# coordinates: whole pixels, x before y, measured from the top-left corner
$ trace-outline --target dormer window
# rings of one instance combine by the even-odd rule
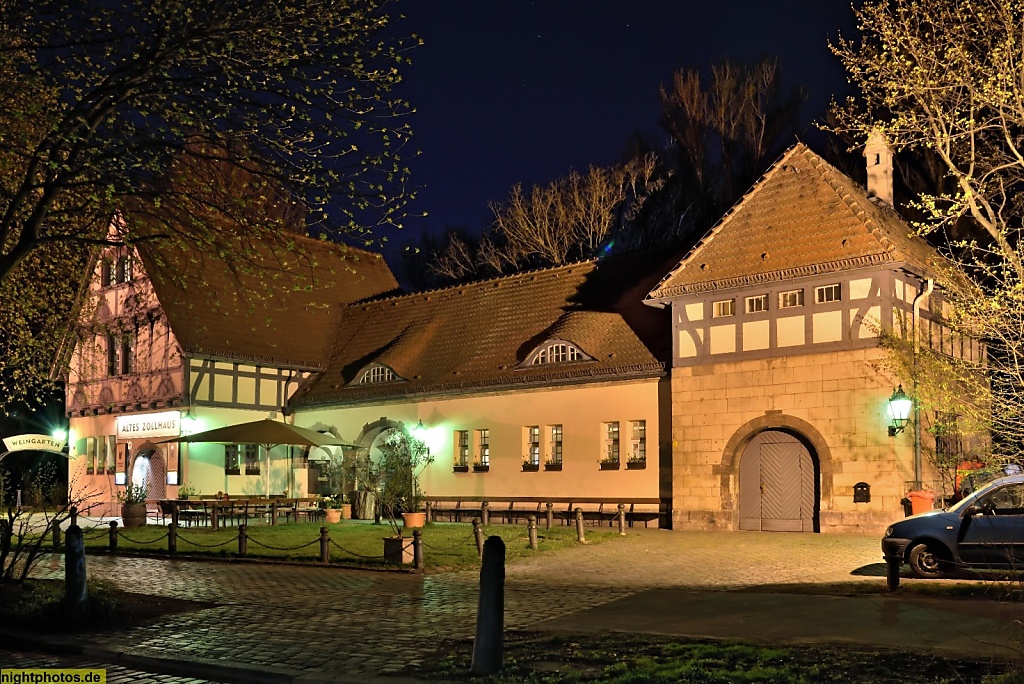
[[[579,348],[570,343],[558,341],[546,343],[537,349],[528,360],[526,365],[556,364],[591,360]]]
[[[376,364],[366,369],[359,377],[357,384],[375,384],[391,382],[398,380],[399,378],[390,367],[380,364]]]

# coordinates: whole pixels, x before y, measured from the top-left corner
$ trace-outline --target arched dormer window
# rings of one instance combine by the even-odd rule
[[[374,364],[363,371],[358,377],[356,384],[376,384],[396,381],[400,379],[390,367],[382,364]]]
[[[585,354],[577,347],[570,343],[562,341],[548,341],[539,346],[528,358],[525,365],[558,364],[592,360]]]

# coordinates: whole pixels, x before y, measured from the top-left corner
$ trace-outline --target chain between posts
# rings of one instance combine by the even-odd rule
[[[247,535],[247,541],[255,544],[261,547],[279,551],[292,551],[302,549],[319,543],[320,541],[319,537],[308,543],[292,547],[277,547],[262,543],[255,539],[251,536]],[[237,535],[232,541],[237,540],[238,536]]]
[[[142,541],[134,540],[119,531],[117,531],[118,536],[132,543],[141,545],[154,544],[163,540],[168,537],[168,532],[157,538],[152,540]]]
[[[429,544],[425,541],[421,541],[423,546],[434,550],[445,551],[452,550],[464,544],[474,537],[476,531],[471,531],[468,535],[461,540],[450,546],[437,546]]]
[[[188,544],[202,548],[215,548],[228,545],[234,542],[238,539],[238,535],[222,543],[210,544],[203,544],[191,541],[182,535],[179,530],[177,537],[178,539]]]
[[[367,559],[378,560],[382,557],[378,555],[370,556],[357,553],[343,547],[332,539],[330,541],[331,545],[348,554],[352,556]]]

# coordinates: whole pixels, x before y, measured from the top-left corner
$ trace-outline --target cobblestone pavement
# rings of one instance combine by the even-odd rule
[[[63,655],[59,656],[34,652],[0,649],[0,669],[106,669],[106,684],[206,684],[209,680],[150,673],[117,665],[112,665],[84,658]]]
[[[146,626],[88,637],[91,644],[149,657],[181,657],[232,662],[299,673],[338,673],[354,678],[391,672],[433,656],[439,638],[471,638],[476,614],[478,572],[470,571],[426,576],[317,567],[205,562],[123,557],[88,556],[89,576],[108,580],[124,590],[216,603],[216,607],[164,617]],[[614,601],[642,590],[659,587],[721,588],[794,582],[881,581],[878,576],[850,575],[880,563],[879,541],[874,537],[751,533],[715,534],[652,530],[633,530],[625,539],[544,554],[507,567],[505,625],[511,629],[533,629],[541,623]],[[63,577],[61,562],[40,564],[37,576]]]

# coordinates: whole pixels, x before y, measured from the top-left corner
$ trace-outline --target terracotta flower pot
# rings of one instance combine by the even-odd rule
[[[344,504],[339,510],[341,514],[341,520],[347,520],[352,518],[352,509],[351,504]]]
[[[324,510],[325,514],[325,519],[327,523],[331,524],[340,522],[342,517],[342,513],[341,509],[328,508]]]
[[[425,525],[426,519],[426,513],[421,511],[422,512],[412,512],[402,513],[403,521],[403,529],[408,529],[421,528]]]

